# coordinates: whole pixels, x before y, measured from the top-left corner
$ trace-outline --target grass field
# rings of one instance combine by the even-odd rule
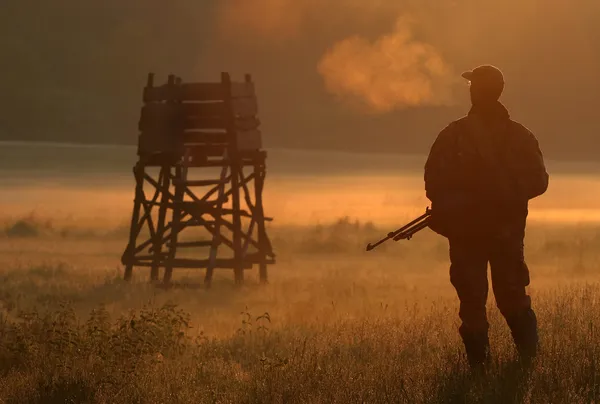
[[[1,148],[6,157],[0,165],[2,233],[0,237],[0,402],[13,403],[428,403],[588,403],[600,401],[600,264],[600,227],[597,222],[597,170],[593,167],[557,167],[549,194],[533,203],[525,251],[532,274],[531,292],[540,323],[541,353],[529,373],[518,371],[509,332],[489,295],[493,365],[486,379],[469,375],[458,335],[458,303],[448,278],[448,260],[445,240],[427,230],[413,238],[366,254],[364,246],[424,210],[418,162],[399,161],[399,174],[393,172],[395,158],[364,159],[353,172],[356,156],[340,156],[331,167],[314,155],[312,171],[303,171],[298,161],[275,152],[266,191],[266,211],[277,218],[269,230],[279,261],[269,269],[269,285],[258,284],[256,271],[248,272],[243,288],[235,288],[231,272],[218,273],[211,291],[198,288],[204,274],[196,271],[177,271],[176,282],[190,286],[164,290],[147,284],[148,270],[135,270],[133,283],[123,283],[119,258],[126,244],[127,224],[133,194],[131,168],[134,155],[130,150],[10,146]]]

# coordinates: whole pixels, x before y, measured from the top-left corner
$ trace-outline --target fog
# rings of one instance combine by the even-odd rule
[[[328,224],[346,216],[351,219],[393,227],[422,214],[429,202],[425,197],[422,172],[425,156],[381,155],[337,152],[299,151],[272,148],[268,153],[264,202],[266,214],[275,218],[274,225],[305,225]],[[11,221],[30,215],[50,220],[57,224],[109,228],[128,225],[133,207],[134,183],[132,168],[136,161],[135,147],[114,146],[85,146],[52,144],[0,143],[0,219]],[[595,223],[600,222],[600,209],[597,202],[600,195],[600,164],[577,164],[548,161],[551,178],[548,192],[530,203],[530,221],[570,224]]]

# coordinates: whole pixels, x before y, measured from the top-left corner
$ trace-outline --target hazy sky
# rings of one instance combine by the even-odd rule
[[[161,82],[170,71],[194,82],[218,80],[220,71],[229,71],[238,77],[251,72],[257,84],[266,147],[298,147],[418,153],[426,153],[435,136],[450,120],[458,118],[468,110],[467,86],[460,78],[461,71],[489,62],[505,71],[507,86],[503,99],[513,116],[534,131],[548,157],[596,159],[600,143],[600,121],[597,117],[600,92],[600,2],[593,0],[402,0],[174,0],[167,2],[152,0],[109,0],[95,4],[73,0],[4,0],[0,17],[0,48],[2,59],[0,138],[122,143],[135,143],[142,88],[148,71],[158,72]]]

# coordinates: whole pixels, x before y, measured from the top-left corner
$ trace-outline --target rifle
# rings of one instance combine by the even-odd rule
[[[393,232],[388,233],[387,237],[380,240],[374,244],[368,244],[366,248],[367,251],[370,251],[390,239],[394,239],[392,240],[397,241],[404,239],[409,240],[413,237],[412,236],[421,230],[428,227],[430,219],[431,214],[431,210],[428,206],[425,213],[397,230]]]

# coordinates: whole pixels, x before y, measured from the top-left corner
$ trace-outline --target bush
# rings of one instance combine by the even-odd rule
[[[13,238],[38,237],[41,233],[39,225],[28,220],[21,219],[5,230],[5,234],[9,237]]]

